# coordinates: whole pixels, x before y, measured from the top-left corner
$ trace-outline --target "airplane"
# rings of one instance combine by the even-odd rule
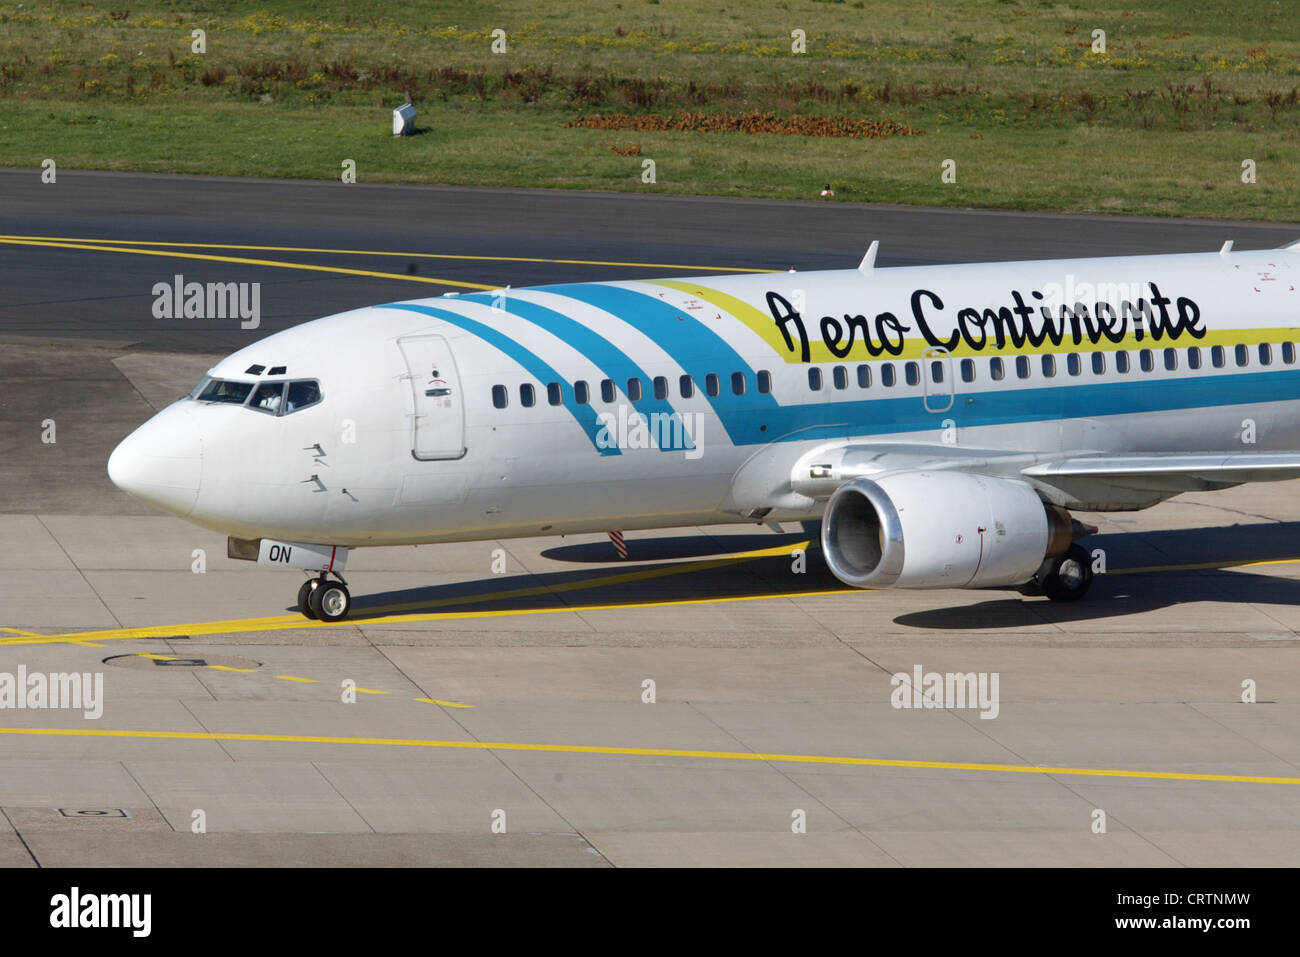
[[[262,339],[216,363],[190,394],[159,412],[117,445],[106,466],[115,485],[155,507],[227,536],[230,557],[308,571],[296,604],[305,617],[329,622],[345,619],[353,602],[342,572],[353,548],[737,523],[817,522],[823,559],[839,581],[861,588],[1006,588],[1072,602],[1089,590],[1095,558],[1079,541],[1096,530],[1070,513],[1143,509],[1183,492],[1300,477],[1300,243],[1265,251],[1233,251],[1231,240],[1217,252],[1017,262],[876,268],[874,241],[858,268],[552,285],[386,303],[317,319]]]

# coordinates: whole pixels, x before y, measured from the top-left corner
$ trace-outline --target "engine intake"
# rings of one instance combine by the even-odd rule
[[[823,555],[832,572],[844,583],[863,588],[947,588],[1021,585],[1033,578],[1047,557],[1063,554],[1072,542],[1075,524],[1064,509],[1043,503],[1028,483],[950,471],[908,471],[849,481],[833,492],[824,512],[821,535]]]

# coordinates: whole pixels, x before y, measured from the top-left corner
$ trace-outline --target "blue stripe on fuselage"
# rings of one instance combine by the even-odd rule
[[[727,341],[693,315],[657,297],[623,287],[600,284],[560,284],[537,289],[586,303],[607,312],[641,332],[667,353],[670,358],[694,379],[701,396],[710,404],[734,444],[747,444],[741,436],[753,414],[780,409],[772,395],[756,392],[755,372]],[[728,379],[731,372],[744,372],[747,379],[746,395],[732,394]],[[709,373],[719,374],[723,380],[717,396],[706,395],[704,384]]]
[[[621,455],[618,447],[597,441],[602,427],[593,408],[588,404],[580,404],[575,401],[572,385],[568,380],[544,361],[500,332],[486,325],[445,309],[405,303],[393,303],[379,307],[420,313],[453,324],[478,337],[499,350],[521,365],[535,378],[542,383],[561,382],[563,404],[573,416],[601,455]]]
[[[513,297],[476,293],[457,297],[457,301],[468,301],[495,307],[532,323],[555,336],[582,354],[618,385],[636,377],[643,383],[642,399],[631,401],[633,406],[651,425],[649,432],[658,441],[668,438],[658,446],[663,452],[693,449],[694,445],[671,404],[653,397],[653,381],[634,360],[612,343],[575,319],[538,304]],[[651,420],[652,414],[661,418]],[[619,388],[626,394],[625,386]]]

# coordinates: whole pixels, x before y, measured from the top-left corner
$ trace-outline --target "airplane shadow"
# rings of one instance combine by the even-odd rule
[[[350,620],[358,622],[387,615],[476,612],[523,613],[578,607],[586,609],[779,595],[791,598],[830,591],[853,592],[830,574],[820,557],[815,528],[798,534],[734,534],[635,539],[628,542],[631,560],[619,562],[608,541],[561,546],[542,552],[546,558],[602,567],[505,576],[358,596]],[[1265,567],[1234,572],[1221,566],[1300,557],[1300,522],[1096,535],[1081,541],[1087,549],[1103,549],[1108,574],[1097,576],[1086,598],[1068,605],[1006,591],[1006,597],[983,599],[971,592],[968,603],[901,614],[892,620],[898,624],[932,630],[990,630],[1117,618],[1175,605],[1206,601],[1287,606],[1300,606],[1300,581],[1270,574]],[[794,545],[811,538],[804,571],[797,573],[789,554],[746,557],[747,552]],[[876,602],[864,592],[862,602]]]
[[[793,573],[793,559],[787,554],[750,557],[746,553],[762,549],[793,546],[808,539],[804,534],[766,535],[687,536],[629,541],[630,561],[619,561],[609,542],[565,546],[544,552],[545,557],[585,564],[601,563],[601,567],[507,576],[357,596],[349,621],[393,614],[478,611],[524,612],[566,607],[613,607],[692,600],[720,600],[768,594],[795,595],[848,588],[830,574],[812,546],[802,561],[803,573]]]
[[[1087,595],[1077,602],[1065,604],[1020,596],[973,602],[959,607],[938,608],[899,615],[893,619],[896,624],[935,630],[990,630],[1051,623],[1062,624],[1120,618],[1179,605],[1206,601],[1300,607],[1300,579],[1280,577],[1267,567],[1235,568],[1248,563],[1300,558],[1300,522],[1275,523],[1096,535],[1080,541],[1088,550],[1103,549],[1108,574],[1096,576]]]

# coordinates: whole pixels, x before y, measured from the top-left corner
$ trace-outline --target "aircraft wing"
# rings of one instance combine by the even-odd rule
[[[1058,487],[1104,483],[1123,489],[1169,495],[1189,491],[1215,490],[1250,482],[1279,481],[1300,478],[1300,451],[1277,452],[1102,454],[1074,456],[1034,465],[1021,470],[1025,477]]]
[[[829,444],[796,457],[784,457],[780,447],[769,447],[752,458],[735,475],[732,486],[733,508],[747,514],[787,508],[806,509],[828,498],[843,482],[905,471],[956,471],[1030,482],[1047,502],[1079,510],[1138,510],[1183,492],[1217,490],[1251,482],[1300,479],[1300,451],[1191,453],[1080,453],[1053,454],[965,448],[940,444],[879,444],[846,442]]]

